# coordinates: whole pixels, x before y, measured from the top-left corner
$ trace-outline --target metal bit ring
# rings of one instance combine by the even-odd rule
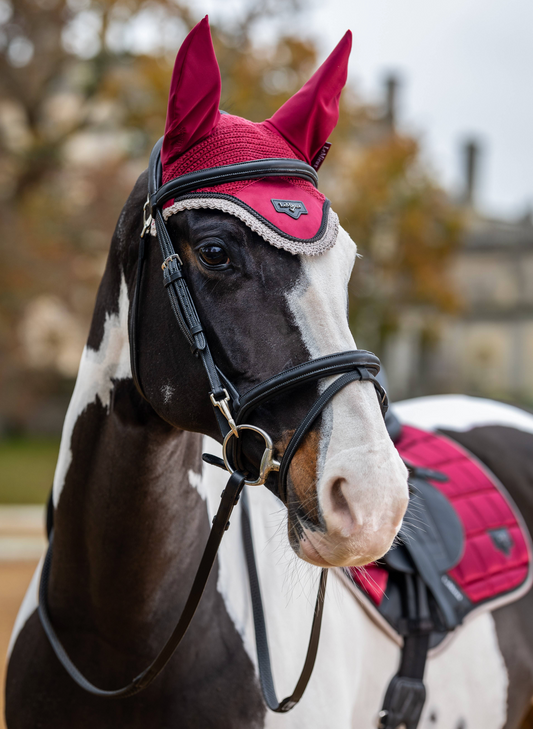
[[[245,430],[249,430],[258,434],[265,440],[265,449],[263,454],[261,460],[258,478],[253,481],[246,479],[245,484],[252,486],[263,485],[268,475],[271,471],[279,471],[280,466],[280,462],[273,457],[273,443],[271,438],[266,432],[259,428],[251,425],[244,424],[236,426],[237,431]],[[223,459],[227,470],[232,474],[235,470],[229,460],[227,450],[229,441],[236,434],[230,430],[224,439],[223,446]]]

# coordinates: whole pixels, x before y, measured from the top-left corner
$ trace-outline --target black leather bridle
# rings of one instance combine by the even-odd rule
[[[129,327],[130,353],[133,380],[140,394],[146,399],[139,375],[137,337],[137,323],[139,319],[146,237],[154,221],[163,259],[163,278],[177,322],[192,351],[202,362],[209,381],[209,395],[223,440],[223,459],[204,453],[204,461],[228,470],[231,474],[222,495],[220,504],[186,604],[174,630],[155,660],[127,686],[114,690],[100,689],[85,678],[71,661],[52,626],[47,605],[48,584],[52,558],[53,533],[43,567],[39,593],[39,613],[42,625],[56,655],[73,680],[83,689],[99,697],[120,698],[134,695],[148,686],[164,668],[181,641],[197,609],[234,507],[242,492],[244,505],[242,527],[251,590],[260,679],[265,701],[271,710],[284,713],[294,707],[302,696],[312,672],[317,653],[328,569],[322,569],[308,649],[303,669],[292,695],[279,702],[274,690],[263,610],[244,485],[262,485],[270,473],[278,471],[277,493],[286,503],[288,470],[292,459],[303,439],[327,404],[340,390],[353,381],[370,381],[374,384],[383,416],[387,409],[387,394],[376,378],[380,368],[379,359],[372,353],[362,350],[346,351],[314,359],[283,371],[254,387],[241,395],[214,362],[206,337],[183,272],[183,264],[170,238],[162,212],[162,204],[196,189],[232,181],[284,176],[303,179],[317,186],[318,176],[314,168],[298,159],[267,159],[217,167],[183,175],[162,185],[161,140],[154,146],[150,157],[147,200],[144,206],[136,282]],[[259,406],[284,393],[335,374],[339,377],[321,393],[294,433],[280,461],[275,460],[271,437],[261,428],[247,424],[247,418]],[[242,467],[239,432],[250,430],[263,437],[265,448],[257,478],[252,478]]]

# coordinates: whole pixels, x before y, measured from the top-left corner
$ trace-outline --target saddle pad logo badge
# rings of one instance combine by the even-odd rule
[[[510,556],[514,543],[511,535],[506,527],[502,527],[500,528],[487,530],[496,549],[501,552],[507,557]]]
[[[309,214],[303,202],[300,201],[288,200],[270,199],[277,213],[284,213],[297,220],[303,214]]]

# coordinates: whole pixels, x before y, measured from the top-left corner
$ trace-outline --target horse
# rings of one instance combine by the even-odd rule
[[[334,245],[309,253],[290,237],[285,248],[262,216],[259,227],[243,210],[188,206],[172,212],[165,224],[184,272],[162,256],[156,241],[164,232],[143,215],[151,179],[145,171],[139,178],[118,220],[72,399],[66,416],[53,488],[53,549],[47,595],[49,613],[68,656],[88,680],[110,691],[137,676],[161,649],[184,606],[228,477],[203,461],[202,452],[220,455],[222,439],[205,369],[177,322],[161,279],[161,264],[185,277],[218,369],[239,394],[305,363],[357,348],[347,322],[347,287],[357,248],[343,228],[336,228]],[[398,666],[399,650],[353,598],[336,568],[366,565],[386,553],[399,532],[408,501],[407,472],[387,432],[371,377],[349,382],[319,412],[290,460],[285,490],[278,488],[274,468],[260,486],[245,486],[276,687],[282,693],[291,691],[302,663],[314,612],[313,596],[322,568],[331,573],[316,664],[302,700],[287,713],[269,712],[262,697],[245,551],[240,535],[244,512],[237,504],[200,603],[185,637],[161,674],[143,692],[113,701],[83,690],[63,668],[40,621],[38,588],[43,568],[42,559],[23,602],[11,638],[6,684],[7,729],[75,727],[179,727],[188,728],[331,727],[343,729],[374,726],[385,687]],[[533,643],[530,593],[514,604],[479,616],[457,630],[453,640],[427,664],[428,700],[419,726],[449,729],[515,729],[533,691]],[[467,400],[449,433],[487,463],[509,488],[531,530],[532,417],[507,406],[481,423]],[[270,434],[275,452],[282,455],[310,409],[335,381],[328,370],[325,381],[316,380],[260,405],[250,416],[252,426]],[[203,20],[181,47],[209,63],[208,27]],[[260,439],[241,433],[244,467],[256,472],[261,458]],[[417,401],[396,408],[413,425],[427,417],[427,404]],[[335,51],[313,78],[321,82],[340,67]],[[192,74],[189,94],[181,94],[193,108],[198,77]],[[187,114],[180,125],[166,123],[165,140],[177,129],[182,140]],[[143,276],[139,277],[139,236],[145,233]],[[176,76],[181,84],[188,82],[183,55]],[[193,139],[197,150],[206,136],[204,125]],[[338,105],[338,86],[327,92]],[[447,427],[435,414],[434,427]],[[289,207],[287,217],[303,212]],[[320,151],[325,138],[313,141]]]

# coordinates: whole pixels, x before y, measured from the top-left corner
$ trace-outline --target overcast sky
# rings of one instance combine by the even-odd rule
[[[394,72],[402,76],[403,86],[400,97],[400,122],[403,127],[421,135],[426,155],[441,182],[451,191],[457,189],[461,176],[460,144],[466,137],[475,136],[484,144],[478,198],[481,207],[488,213],[513,217],[524,214],[533,203],[533,0],[310,0],[311,10],[291,27],[285,22],[285,30],[301,29],[303,33],[319,40],[325,56],[349,27],[355,37],[349,78],[368,100],[381,98],[383,80],[387,73]],[[215,14],[237,12],[242,0],[197,0],[198,7]]]
[[[461,175],[460,144],[465,137],[476,135],[484,144],[479,190],[479,201],[484,210],[494,214],[522,215],[533,202],[533,0],[334,0],[323,2],[316,1],[312,18],[313,30],[327,48],[332,47],[348,26],[353,31],[354,39],[349,78],[370,98],[379,98],[384,77],[389,71],[397,72],[404,79],[401,95],[400,120],[404,126],[423,135],[427,156],[443,183],[450,189],[457,188]]]

